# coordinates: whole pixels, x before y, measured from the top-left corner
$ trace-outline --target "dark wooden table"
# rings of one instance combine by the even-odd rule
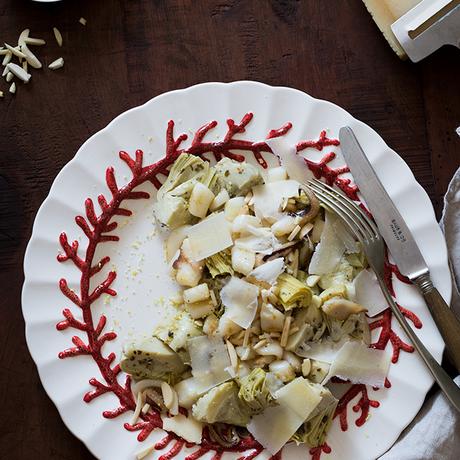
[[[407,162],[431,198],[438,215],[449,179],[460,163],[460,139],[454,133],[460,122],[460,52],[455,49],[444,49],[417,65],[400,61],[393,53],[359,0],[323,1],[268,0],[186,1],[136,0],[65,0],[56,4],[40,4],[24,0],[0,0],[0,41],[15,43],[20,32],[28,26],[33,36],[46,38],[48,45],[36,51],[46,64],[63,55],[66,67],[56,72],[47,70],[34,71],[32,81],[26,86],[20,85],[17,94],[0,99],[0,356],[0,459],[90,459],[92,454],[64,427],[56,409],[44,392],[25,343],[20,298],[23,279],[22,262],[35,214],[57,173],[73,156],[82,143],[120,113],[166,91],[208,81],[257,80],[271,84],[296,87],[316,97],[331,100],[376,129]],[[64,47],[59,49],[50,30],[56,25],[63,33]],[[86,28],[77,22],[82,15],[88,20]],[[0,89],[7,92],[7,84],[2,79]]]

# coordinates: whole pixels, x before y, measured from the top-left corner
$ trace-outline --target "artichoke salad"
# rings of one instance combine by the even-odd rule
[[[191,442],[200,443],[203,427],[207,426],[212,439],[229,448],[248,432],[274,455],[286,442],[293,441],[315,447],[324,444],[338,401],[326,385],[333,375],[352,382],[382,386],[390,362],[384,352],[369,349],[370,333],[365,314],[368,309],[356,301],[354,279],[367,268],[365,257],[360,247],[336,216],[325,210],[310,189],[291,178],[284,166],[263,170],[251,164],[225,158],[213,165],[196,156],[183,154],[174,163],[168,177],[158,192],[154,210],[156,219],[167,232],[166,255],[173,276],[182,289],[174,302],[177,312],[169,321],[156,329],[151,339],[125,345],[121,368],[135,380],[133,391],[137,401],[136,418],[151,407],[161,411],[165,428]],[[187,416],[179,412],[179,407],[187,408]]]

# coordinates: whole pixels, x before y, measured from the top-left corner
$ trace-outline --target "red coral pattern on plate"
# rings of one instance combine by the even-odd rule
[[[227,119],[227,132],[221,142],[205,142],[206,134],[218,125],[216,121],[211,121],[197,130],[188,149],[180,147],[188,136],[184,133],[174,139],[174,122],[169,120],[166,132],[166,156],[151,165],[143,165],[143,151],[136,150],[134,157],[123,151],[118,154],[131,170],[132,178],[125,186],[118,187],[113,166],[106,169],[106,183],[111,195],[109,200],[102,194],[97,198],[101,212],[97,214],[93,201],[89,198],[85,201],[85,216],[78,215],[74,221],[83,231],[88,241],[83,258],[79,254],[79,241],[69,242],[66,232],[61,233],[59,240],[62,250],[57,257],[59,262],[71,261],[80,272],[80,293],[72,291],[63,277],[59,282],[60,291],[81,311],[81,320],[68,308],[63,309],[63,320],[56,325],[57,330],[72,328],[87,334],[85,340],[76,335],[72,337],[73,346],[59,353],[61,359],[85,355],[90,355],[99,368],[100,377],[88,380],[92,389],[85,394],[83,400],[88,403],[106,393],[113,393],[119,401],[118,407],[103,412],[104,418],[114,418],[128,411],[134,411],[136,404],[131,391],[131,381],[129,376],[121,382],[121,370],[114,353],[106,355],[102,352],[104,344],[117,338],[114,331],[105,331],[107,318],[103,314],[97,319],[93,318],[92,305],[103,293],[115,297],[116,293],[111,287],[116,277],[116,271],[109,271],[103,281],[92,290],[89,281],[109,263],[110,259],[107,255],[98,261],[94,260],[96,249],[102,243],[119,241],[119,237],[112,233],[117,229],[117,222],[110,222],[114,216],[131,216],[131,212],[123,203],[128,200],[150,199],[150,193],[134,190],[140,185],[150,181],[157,190],[161,185],[160,177],[169,175],[168,169],[181,154],[186,153],[204,157],[205,153],[211,153],[218,162],[223,156],[240,162],[246,158],[235,150],[251,153],[262,168],[269,167],[263,155],[272,153],[266,142],[235,139],[235,135],[242,133],[253,118],[253,113],[247,113],[238,124],[233,119]],[[196,447],[195,451],[187,456],[185,460],[196,460],[210,452],[214,452],[213,460],[219,460],[225,451],[239,452],[243,454],[238,460],[251,460],[263,451],[263,447],[250,436],[241,439],[235,446],[224,448],[212,440],[207,430],[203,431],[202,444],[194,446],[177,437],[174,433],[168,433],[154,446],[155,450],[166,451],[158,459],[168,460],[177,456],[185,446]],[[367,419],[371,407],[376,409],[380,404],[369,397],[368,386],[355,384],[341,397],[335,415],[339,417],[341,429],[345,431],[348,427],[348,406],[355,401],[352,410],[361,413],[354,423],[361,427]],[[334,185],[344,191],[352,200],[359,201],[358,188],[347,178],[339,177],[350,170],[345,166],[333,168],[328,165],[337,155],[330,150],[317,163],[305,157],[306,165],[315,177],[324,179],[329,185]],[[370,346],[384,350],[389,342],[393,348],[392,362],[397,363],[400,351],[413,352],[413,347],[402,340],[392,328],[392,312],[388,309],[377,319],[370,323],[371,329],[380,329],[379,338]],[[140,415],[140,421],[134,425],[125,424],[126,430],[138,432],[138,441],[144,441],[154,429],[163,427],[160,413],[152,408],[149,412]],[[311,148],[318,151],[339,145],[339,140],[327,138],[326,131],[322,131],[317,139],[297,142],[297,153]],[[394,297],[393,275],[403,282],[409,282],[387,258],[386,267],[386,282]],[[330,454],[331,448],[326,444],[309,450],[313,460],[319,460],[322,454]],[[292,123],[287,123],[280,128],[271,130],[265,139],[283,136],[291,129]],[[418,328],[422,327],[421,320],[412,312],[399,305],[404,315]],[[281,451],[271,459],[280,460]],[[387,380],[386,388],[392,386]]]

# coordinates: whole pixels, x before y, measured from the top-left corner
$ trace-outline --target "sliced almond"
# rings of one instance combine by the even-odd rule
[[[6,43],[5,44],[6,48],[13,54],[20,58],[26,58],[25,54],[18,48],[20,47],[13,47]]]
[[[8,68],[10,73],[11,73],[17,77],[21,80],[26,83],[30,80],[31,76],[31,75],[20,66],[16,64],[12,63],[8,63],[7,68]]]
[[[11,61],[12,57],[12,53],[8,50],[7,51],[7,55],[6,53],[3,59],[2,64],[4,66],[5,66]]]
[[[64,59],[61,57],[57,59],[50,64],[49,63],[48,68],[52,70],[56,70],[63,67],[64,63]]]
[[[63,40],[62,35],[60,31],[55,27],[53,27],[53,31],[56,39],[56,41],[60,48],[61,46],[62,48]]]
[[[288,339],[289,335],[290,326],[292,321],[292,317],[290,316],[286,316],[280,341],[280,345],[284,348],[287,344]]]
[[[28,63],[32,67],[36,69],[42,68],[42,64],[39,60],[30,49],[26,46],[24,46],[23,48],[22,46],[22,51]]]
[[[162,382],[161,387],[162,394],[165,405],[169,410],[172,415],[178,415],[178,398],[177,394],[170,385],[166,382]]]
[[[25,39],[28,38],[30,31],[29,29],[26,29],[22,31],[18,39],[18,45],[23,46],[26,44]]]
[[[234,345],[228,340],[226,340],[226,344],[230,360],[231,365],[235,372],[237,371],[238,365],[238,358]]]
[[[13,94],[16,93],[16,86],[15,82],[13,82],[9,89],[9,92]]]
[[[42,39],[36,38],[28,37],[24,39],[24,41],[26,45],[41,46],[46,44],[46,41]]]

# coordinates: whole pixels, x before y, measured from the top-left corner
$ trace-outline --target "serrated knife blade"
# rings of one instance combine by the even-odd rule
[[[351,127],[342,127],[339,133],[339,137],[342,153],[353,177],[381,233],[400,272],[412,280],[428,272],[428,267],[421,253],[415,240],[401,215],[382,184],[365,153],[359,143]]]

